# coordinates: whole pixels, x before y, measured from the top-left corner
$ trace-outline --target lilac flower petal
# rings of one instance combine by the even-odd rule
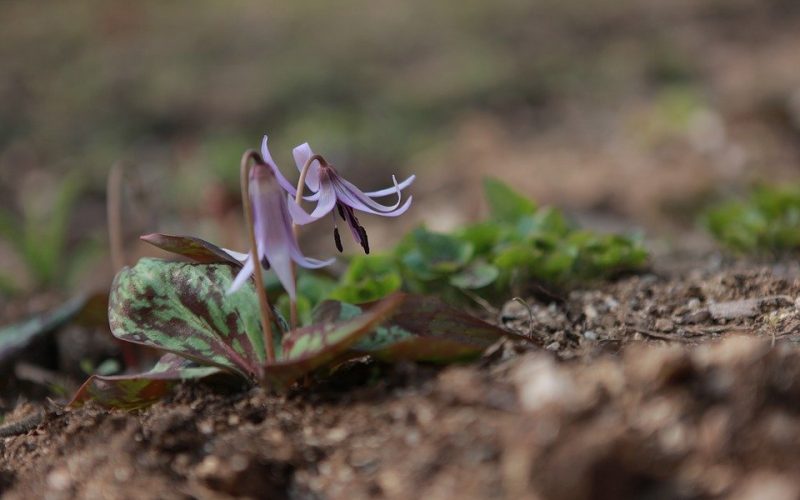
[[[322,261],[306,258],[301,252],[295,238],[290,218],[288,205],[282,194],[272,195],[253,201],[260,204],[267,217],[259,220],[257,225],[263,228],[260,248],[286,291],[293,301],[296,297],[296,290],[291,261],[293,260],[300,266],[311,268],[318,268],[331,264],[334,260]]]
[[[309,158],[314,154],[307,142],[298,146],[293,149],[293,155],[297,168],[301,172]],[[318,191],[319,188],[320,162],[316,160],[310,165],[305,181],[306,185],[314,192]]]
[[[313,217],[305,211],[302,207],[297,204],[291,196],[287,195],[287,201],[289,213],[293,222],[299,225],[305,225],[314,222],[319,219]]]
[[[235,278],[229,289],[226,292],[226,294],[231,294],[239,290],[252,274],[254,270],[253,262],[251,258],[247,258],[244,265]]]
[[[294,277],[292,261],[304,267],[317,268],[328,265],[335,260],[322,261],[305,257],[300,250],[294,232],[289,211],[296,212],[296,218],[310,221],[317,219],[308,214],[287,195],[285,187],[280,182],[281,176],[277,171],[266,147],[266,136],[263,145],[265,152],[265,160],[270,166],[256,165],[251,172],[251,181],[248,195],[251,201],[253,213],[253,227],[257,250],[257,259],[255,263],[249,255],[226,250],[232,256],[240,260],[245,258],[245,264],[227,293],[238,290],[265,258],[292,300],[296,299],[296,285]],[[319,203],[316,211],[325,212],[325,205],[330,205],[326,212],[330,212],[336,201],[334,189],[329,181],[324,193],[319,198],[324,204],[321,208]]]
[[[291,250],[292,257],[295,262],[302,267],[309,269],[316,269],[328,266],[334,263],[336,259],[332,258],[325,260],[321,260],[303,256],[298,247],[294,246]]]
[[[282,197],[274,196],[262,201],[269,216],[263,220],[259,221],[259,225],[263,225],[264,232],[263,239],[258,242],[262,243],[263,252],[282,285],[293,301],[296,296],[296,292],[291,265],[291,253],[290,249],[294,238],[285,203]]]
[[[323,267],[331,264],[336,261],[334,258],[323,260],[316,259],[307,257],[303,255],[295,238],[293,229],[289,220],[289,215],[287,212],[288,205],[280,207],[283,212],[282,221],[282,225],[287,236],[288,245],[287,246],[292,259],[299,265],[306,268],[315,269]]]
[[[225,248],[221,248],[223,251],[233,258],[239,261],[244,263],[247,259],[249,256],[249,254],[235,251]]]
[[[339,201],[357,210],[376,215],[391,217],[396,217],[403,214],[410,206],[413,196],[410,196],[403,205],[396,209],[392,209],[378,204],[371,199],[360,193],[364,198],[358,197],[343,185],[337,183],[336,188]],[[369,205],[378,205],[384,209],[381,211],[375,210],[369,206],[363,200],[369,200]]]
[[[313,194],[303,196],[303,199],[307,201],[311,201],[311,202],[319,200],[320,196],[320,192],[319,191],[312,193]]]
[[[322,169],[320,173],[318,197],[319,201],[311,214],[308,214],[290,198],[289,203],[289,212],[295,223],[302,225],[318,220],[332,211],[337,201],[336,190],[334,186],[328,169]]]
[[[394,210],[386,212],[378,211],[372,209],[351,196],[347,193],[340,193],[339,199],[342,203],[346,204],[356,210],[375,215],[387,217],[396,217],[401,215],[409,209],[414,196],[409,196],[402,206]]]
[[[335,191],[331,185],[329,189],[323,188],[321,191],[322,195],[315,209],[309,214],[292,199],[289,196],[288,203],[289,213],[293,222],[299,225],[304,225],[318,220],[331,212],[335,205],[336,201],[336,196]]]
[[[321,172],[319,180],[319,191],[320,196],[317,205],[311,214],[311,218],[318,219],[328,214],[334,207],[337,200],[335,187],[331,178],[330,174]]]
[[[291,184],[281,173],[271,155],[268,148],[268,136],[264,135],[261,148],[261,155],[274,174],[282,188],[287,192],[293,196],[296,194],[296,187]]]
[[[382,212],[390,212],[397,209],[400,204],[402,195],[400,191],[395,177],[393,175],[393,181],[395,185],[395,191],[398,198],[396,203],[392,206],[385,206],[375,201],[350,182],[340,176],[337,176],[333,179],[337,188],[337,194],[341,195],[345,193],[352,199],[358,200],[363,205],[369,206],[375,211]]]
[[[381,190],[368,192],[364,192],[365,195],[374,198],[386,196],[396,193],[397,189],[402,190],[411,185],[414,181],[416,176],[412,174],[411,176],[399,184],[395,187],[386,188]]]
[[[224,248],[220,247],[221,250],[232,257],[240,262],[245,262],[250,255],[249,253],[238,252],[229,248]]]

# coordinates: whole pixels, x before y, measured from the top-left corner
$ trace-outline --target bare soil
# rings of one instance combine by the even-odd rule
[[[478,311],[490,319],[530,338],[530,342],[500,342],[471,364],[442,367],[410,364],[389,366],[362,359],[339,368],[335,373],[283,395],[217,383],[182,383],[170,397],[147,409],[131,413],[90,407],[71,409],[44,402],[43,391],[17,390],[31,400],[0,400],[1,409],[12,408],[0,427],[0,495],[7,499],[270,498],[423,498],[662,499],[685,498],[800,499],[800,267],[792,262],[731,262],[699,251],[689,230],[698,207],[720,193],[738,192],[755,180],[796,180],[800,141],[797,61],[800,20],[796,2],[739,0],[704,2],[644,2],[651,10],[608,16],[611,36],[602,44],[587,36],[575,53],[606,56],[613,75],[621,62],[636,61],[642,30],[674,26],[663,33],[699,79],[696,91],[704,98],[677,129],[666,123],[645,61],[634,66],[623,93],[602,107],[604,93],[556,102],[538,133],[518,133],[513,119],[477,112],[459,118],[462,124],[445,137],[447,146],[420,154],[410,164],[428,166],[415,186],[415,211],[432,229],[445,230],[478,216],[480,178],[490,171],[536,199],[591,218],[591,229],[638,226],[677,237],[654,252],[654,271],[558,295],[523,294],[527,306],[510,300],[499,310]],[[0,304],[4,324],[57,301],[44,296],[20,306]],[[390,244],[403,227],[376,224],[372,239]],[[60,332],[60,352],[44,352],[49,358],[63,356],[68,332]],[[676,256],[673,246],[693,248],[688,258]],[[226,24],[209,15],[214,29]],[[225,79],[220,95],[230,95]],[[254,99],[242,93],[248,109]],[[62,46],[26,43],[30,47]]]
[[[800,294],[800,267],[792,263],[773,265],[722,263],[712,258],[694,262],[705,270],[673,269],[625,278],[549,301],[508,302],[495,320],[532,337],[530,342],[496,344],[477,362],[461,366],[383,365],[361,359],[311,384],[280,395],[210,383],[185,383],[169,398],[143,411],[130,413],[89,407],[74,410],[38,403],[20,404],[5,422],[21,426],[0,441],[0,490],[5,498],[554,498],[797,498],[800,492],[800,317],[795,300]]]

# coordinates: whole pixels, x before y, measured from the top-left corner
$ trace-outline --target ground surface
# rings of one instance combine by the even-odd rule
[[[285,395],[269,395],[260,390],[223,389],[197,384],[181,386],[173,397],[146,410],[130,413],[89,408],[67,411],[47,407],[43,424],[0,441],[0,486],[6,498],[287,498],[706,498],[734,495],[738,498],[796,498],[800,493],[800,348],[800,313],[794,300],[800,296],[800,268],[795,265],[724,264],[710,259],[696,261],[692,271],[681,265],[571,293],[560,302],[528,301],[533,320],[523,305],[511,301],[496,318],[510,328],[532,335],[534,342],[496,345],[474,364],[441,368],[412,365],[389,367],[359,361],[309,388],[297,388]],[[41,409],[41,405],[20,405],[6,422],[20,422]]]
[[[289,147],[307,139],[364,177],[386,165],[373,187],[382,187],[390,171],[416,172],[414,208],[403,221],[369,221],[371,241],[389,246],[408,228],[421,222],[445,231],[480,216],[480,178],[496,174],[539,202],[566,209],[592,230],[644,229],[653,248],[653,271],[546,299],[523,294],[530,309],[516,302],[479,314],[531,337],[531,342],[496,345],[473,364],[445,367],[355,363],[324,380],[279,396],[260,391],[189,384],[150,409],[132,413],[86,408],[71,410],[43,403],[52,374],[29,368],[54,365],[79,377],[78,361],[91,349],[101,360],[116,348],[106,335],[62,330],[58,346],[28,354],[28,375],[40,384],[17,386],[11,374],[0,374],[7,396],[0,400],[0,494],[5,498],[553,498],[692,498],[791,499],[800,497],[800,267],[792,263],[728,261],[709,254],[714,244],[693,229],[699,207],[758,181],[797,180],[800,138],[800,4],[789,0],[620,1],[608,2],[507,2],[493,10],[457,7],[458,17],[430,2],[399,3],[408,15],[386,15],[386,4],[363,2],[364,8],[327,7],[317,12],[241,11],[212,2],[169,11],[158,1],[120,10],[83,1],[84,10],[18,1],[3,4],[4,18],[18,20],[3,31],[0,62],[8,79],[0,88],[8,123],[22,130],[0,138],[0,208],[21,214],[20,199],[75,170],[94,183],[75,209],[67,249],[103,230],[106,166],[119,158],[150,165],[159,196],[125,219],[131,233],[173,229],[239,248],[236,158],[269,126],[282,167],[290,166]],[[65,292],[40,293],[22,286],[29,294],[0,303],[3,325],[58,303]],[[77,280],[81,288],[103,288],[114,275],[104,256]],[[26,280],[25,267],[6,242],[0,242],[0,274]],[[336,23],[314,36],[298,37],[296,26]],[[198,39],[219,47],[196,60]],[[100,78],[93,91],[85,75]],[[436,139],[414,140],[410,131]]]

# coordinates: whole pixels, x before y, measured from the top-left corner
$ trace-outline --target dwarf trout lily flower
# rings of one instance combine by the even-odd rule
[[[355,211],[387,217],[396,217],[407,211],[414,197],[410,196],[401,206],[402,190],[412,184],[416,176],[412,176],[398,184],[393,175],[394,187],[371,192],[364,192],[353,184],[340,176],[335,168],[320,158],[312,161],[306,174],[306,185],[313,193],[303,199],[310,201],[316,201],[317,205],[310,214],[306,212],[297,204],[290,204],[289,209],[295,224],[305,224],[315,221],[331,212],[334,220],[334,238],[337,249],[343,251],[334,211],[335,207],[339,215],[348,225],[354,240],[364,249],[365,253],[369,254],[369,244],[366,231],[355,215]],[[303,170],[306,164],[314,155],[309,145],[305,143],[295,148],[293,152],[298,169]],[[398,195],[395,205],[388,206],[377,203],[374,199],[394,194]]]
[[[293,200],[287,200],[286,187],[271,157],[265,156],[264,163],[256,163],[250,171],[249,196],[252,208],[253,221],[257,253],[260,263],[267,269],[272,268],[292,300],[296,299],[296,290],[291,261],[303,267],[312,269],[323,267],[332,263],[334,259],[323,261],[305,257],[301,252],[293,229],[289,211],[289,204],[294,204]],[[243,262],[243,266],[227,293],[233,293],[241,287],[255,270],[255,265],[250,254],[240,254],[236,252],[228,252],[234,257]]]

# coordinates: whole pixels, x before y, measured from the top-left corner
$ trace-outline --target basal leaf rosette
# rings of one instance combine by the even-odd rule
[[[139,374],[89,378],[73,399],[73,405],[92,400],[104,405],[120,408],[137,408],[153,402],[166,392],[174,381],[202,377],[221,372],[235,374],[254,384],[259,383],[276,388],[285,387],[304,375],[340,358],[342,354],[389,316],[403,302],[403,296],[396,294],[379,301],[363,313],[336,321],[323,321],[288,332],[284,321],[274,325],[275,331],[287,333],[275,338],[276,360],[268,364],[259,317],[258,301],[252,281],[245,284],[246,289],[235,294],[225,294],[235,277],[237,266],[167,261],[149,258],[140,260],[136,266],[123,269],[115,278],[109,301],[109,321],[112,333],[120,339],[168,352],[151,371]]]

